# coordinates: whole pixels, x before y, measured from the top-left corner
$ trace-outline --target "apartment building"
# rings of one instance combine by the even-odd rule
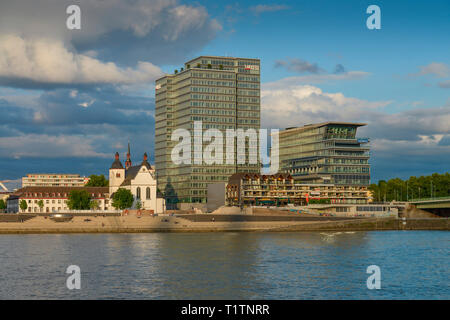
[[[25,177],[22,178],[22,187],[46,186],[47,187],[81,187],[86,185],[89,181],[89,177],[82,177],[78,174],[44,174],[29,174]]]

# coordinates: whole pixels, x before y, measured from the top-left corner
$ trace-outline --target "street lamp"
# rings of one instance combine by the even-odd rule
[[[430,181],[431,187],[430,194],[430,198],[433,198],[433,185],[432,181]]]
[[[408,179],[406,182],[406,187],[407,199],[407,203],[409,201],[408,186]]]

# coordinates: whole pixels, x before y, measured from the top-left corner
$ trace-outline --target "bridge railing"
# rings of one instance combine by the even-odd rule
[[[419,202],[426,201],[443,200],[450,200],[450,196],[446,196],[442,197],[432,197],[424,198],[410,199],[409,202]]]

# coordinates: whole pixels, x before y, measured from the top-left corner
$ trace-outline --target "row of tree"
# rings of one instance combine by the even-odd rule
[[[397,201],[407,201],[412,199],[425,198],[430,198],[450,196],[450,173],[442,174],[435,173],[429,176],[423,176],[417,177],[413,176],[406,180],[398,178],[391,179],[387,181],[381,180],[376,184],[371,184],[369,188],[371,190],[374,201],[379,202],[396,200]]]
[[[92,199],[88,191],[84,190],[72,190],[69,194],[67,204],[68,208],[72,210],[87,210],[91,209],[94,210],[99,209],[99,204],[97,200]],[[113,194],[113,200],[112,205],[114,208],[122,210],[127,208],[131,208],[134,202],[134,198],[130,190],[120,188]],[[28,208],[28,204],[25,200],[21,200],[19,204],[20,209],[24,212]],[[40,208],[42,210],[44,206],[43,200],[39,200],[37,204]],[[140,209],[141,205],[139,200],[136,205],[137,209]]]

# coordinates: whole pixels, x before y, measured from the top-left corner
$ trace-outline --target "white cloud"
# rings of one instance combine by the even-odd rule
[[[363,122],[369,125],[360,129],[360,135],[366,135],[371,138],[373,150],[377,152],[392,152],[396,154],[400,152],[410,154],[435,154],[450,153],[450,147],[443,143],[444,137],[450,136],[450,104],[437,108],[418,108],[402,112],[391,114],[386,113],[383,109],[394,101],[371,101],[349,97],[341,93],[328,93],[313,85],[292,84],[292,80],[283,79],[277,82],[267,83],[262,86],[261,96],[262,100],[261,111],[262,127],[271,128],[275,127],[282,128],[329,121],[358,122]]]
[[[274,5],[265,5],[259,4],[261,5],[258,5],[250,7],[250,10],[256,15],[258,15],[267,12],[273,12],[285,10],[289,9],[289,6],[285,5],[274,4]]]
[[[170,9],[171,21],[177,21],[168,32],[164,36],[165,40],[176,41],[182,33],[186,30],[197,30],[202,28],[207,23],[211,23],[212,28],[217,31],[222,30],[222,26],[214,19],[210,22],[208,20],[208,14],[205,8],[201,7],[194,7],[183,5],[181,5]]]
[[[85,108],[86,108],[92,105],[95,101],[95,99],[92,99],[92,100],[85,102],[79,104],[79,106],[81,106]]]
[[[439,87],[444,88],[450,88],[450,80],[447,80],[439,83]]]
[[[327,82],[349,80],[359,80],[364,78],[370,75],[370,73],[362,71],[350,71],[345,73],[335,74],[315,74],[300,76],[296,76],[284,78],[273,82],[267,83],[262,87],[271,88],[283,88],[293,86],[300,84],[318,84]]]
[[[444,78],[450,76],[450,67],[444,63],[440,63],[434,62],[425,66],[421,66],[419,67],[420,71],[417,73],[412,75],[432,75],[440,78]]]
[[[281,83],[271,83],[263,85],[261,94],[262,102],[262,113],[263,125],[283,127],[297,126],[303,124],[320,122],[332,120],[341,121],[355,121],[361,118],[363,114],[374,112],[378,108],[387,106],[392,101],[385,101],[373,102],[349,97],[345,97],[342,93],[329,93],[323,92],[320,88],[310,85],[285,85],[292,80],[286,81],[281,80]]]
[[[59,157],[95,157],[106,158],[111,156],[108,154],[96,152],[92,145],[95,140],[103,139],[103,136],[68,136],[66,135],[52,136],[44,134],[29,134],[24,136],[12,137],[3,137],[0,141],[0,157],[12,157],[16,158],[29,157],[45,157],[52,158],[56,155]]]
[[[136,68],[121,68],[111,62],[105,63],[89,56],[72,52],[67,49],[61,41],[50,39],[28,39],[11,34],[0,36],[0,76],[4,81],[23,80],[42,83],[75,84],[102,84],[106,83],[121,84],[127,84],[147,82],[152,82],[163,74],[160,68],[148,62],[139,62]]]
[[[125,65],[133,64],[139,60],[157,63],[163,62],[173,63],[174,58],[184,58],[186,54],[192,51],[196,51],[212,39],[222,27],[217,20],[210,17],[205,7],[198,4],[188,5],[180,4],[178,0],[110,0],[106,1],[94,0],[84,0],[79,4],[81,9],[81,29],[75,31],[66,29],[66,8],[69,2],[58,0],[42,0],[38,1],[20,0],[0,2],[0,29],[4,35],[9,33],[27,36],[27,38],[39,38],[43,37],[60,40],[91,57],[101,59],[106,57],[111,61],[119,61]]]
[[[416,157],[421,157],[419,158],[427,157],[434,160],[441,158],[445,156],[450,156],[450,146],[439,145],[442,135],[431,136],[420,136],[420,140],[415,141],[403,140],[393,140],[380,138],[371,140],[371,149],[374,151],[374,155],[378,157],[406,158],[413,159]]]

